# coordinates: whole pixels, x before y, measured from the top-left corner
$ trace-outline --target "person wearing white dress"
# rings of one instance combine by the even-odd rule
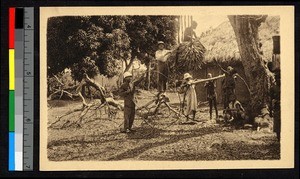
[[[189,120],[189,116],[192,115],[192,120],[196,121],[195,120],[197,105],[197,97],[195,89],[195,86],[193,78],[189,73],[185,73],[184,76],[184,82],[181,88],[183,89],[184,93],[184,100],[186,100],[186,107],[184,111],[184,115],[188,118],[186,119]]]

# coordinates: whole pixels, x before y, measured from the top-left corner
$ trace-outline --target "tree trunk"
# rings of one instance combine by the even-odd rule
[[[184,15],[184,30],[185,30],[187,26],[186,25],[186,15]]]
[[[85,78],[84,79],[87,85],[94,87],[94,88],[100,92],[100,99],[102,103],[106,102],[106,100],[104,96],[103,87],[95,81],[92,81],[87,74],[85,74]]]
[[[128,71],[131,67],[133,63],[135,58],[136,58],[136,55],[137,57],[139,53],[137,49],[133,49],[131,54],[131,58],[129,63],[128,64],[126,63],[127,64],[125,68],[124,72]]]
[[[250,87],[250,102],[247,108],[248,113],[252,119],[261,113],[261,109],[263,109],[268,102],[268,96],[269,90],[271,83],[270,79],[271,73],[267,68],[259,53],[258,40],[258,28],[262,22],[266,21],[267,15],[260,16],[252,15],[230,15],[228,17],[235,33],[236,38],[241,58],[242,63],[244,67],[246,76]]]
[[[126,67],[124,71],[124,72],[129,71],[129,70],[131,67],[133,63],[134,59],[135,58],[131,58],[130,61]]]

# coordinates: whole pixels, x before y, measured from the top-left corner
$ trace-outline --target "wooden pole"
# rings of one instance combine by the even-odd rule
[[[180,16],[178,16],[178,22],[177,27],[178,25],[177,29],[178,27],[178,33],[177,31],[178,35],[178,45],[180,42]]]
[[[184,15],[184,31],[186,28],[186,15]]]
[[[204,79],[196,80],[192,83],[195,84],[208,81],[217,79],[225,77],[225,74],[222,75],[220,75],[215,77]]]
[[[184,34],[183,23],[183,16],[180,16],[181,32],[181,41],[183,41]]]

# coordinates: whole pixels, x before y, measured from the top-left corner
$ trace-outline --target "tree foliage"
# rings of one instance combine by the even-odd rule
[[[83,73],[87,73],[91,78],[99,73],[111,77],[116,75],[121,72],[123,62],[126,62],[126,71],[130,68],[134,58],[136,57],[144,63],[148,63],[152,59],[157,48],[157,41],[162,40],[170,47],[176,44],[176,30],[177,22],[175,16],[65,16],[61,17],[52,17],[48,19],[47,34],[47,63],[49,76],[56,74],[67,68],[71,69],[73,78],[80,82],[82,78]]]

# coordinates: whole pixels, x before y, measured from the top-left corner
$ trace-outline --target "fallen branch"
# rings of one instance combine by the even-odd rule
[[[73,123],[76,123],[80,125],[83,121],[83,120],[87,113],[91,110],[100,110],[104,107],[106,106],[109,108],[108,117],[112,117],[115,116],[112,111],[110,107],[116,108],[119,110],[123,110],[123,106],[116,101],[111,97],[105,98],[104,95],[104,89],[101,85],[96,82],[94,82],[86,73],[85,76],[82,80],[79,85],[76,85],[71,87],[65,88],[61,88],[61,87],[66,86],[59,80],[57,76],[56,79],[61,84],[60,88],[58,89],[47,98],[51,99],[52,96],[56,94],[61,93],[60,96],[60,100],[63,94],[65,94],[69,96],[69,97],[73,99],[73,97],[78,97],[81,99],[82,103],[82,107],[80,108],[69,111],[65,114],[58,116],[56,121],[49,125],[49,127],[51,127],[61,121],[62,118],[77,112],[81,112],[78,119]],[[86,86],[90,87],[90,86],[95,88],[96,90],[100,92],[100,103],[99,101],[90,103],[88,103],[82,94],[83,90]],[[71,93],[73,92],[66,91],[67,89],[72,90],[76,89],[75,90],[75,92]],[[70,121],[65,122],[70,124]],[[61,125],[65,127],[65,124]]]

